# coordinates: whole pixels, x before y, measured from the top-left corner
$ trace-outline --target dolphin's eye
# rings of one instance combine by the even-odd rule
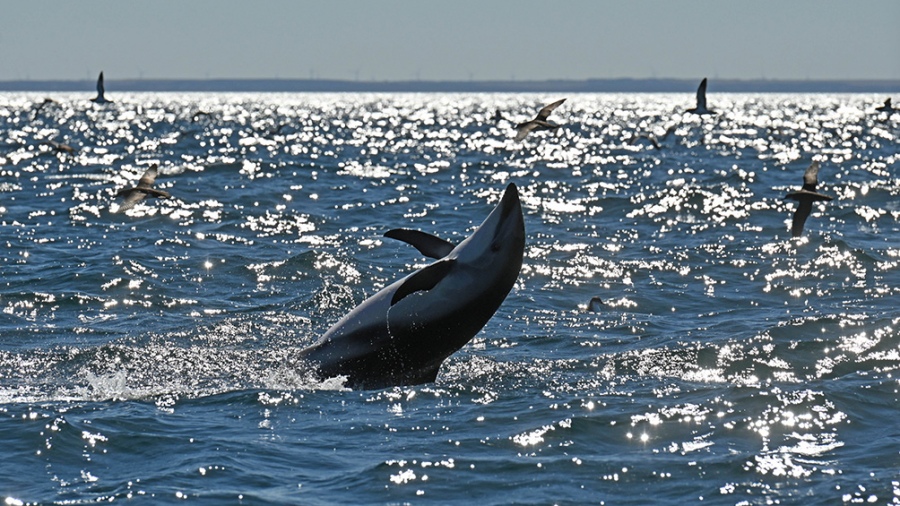
[[[492,252],[496,252],[500,250],[501,249],[501,245],[499,241],[494,241],[491,243],[491,247],[490,247]]]

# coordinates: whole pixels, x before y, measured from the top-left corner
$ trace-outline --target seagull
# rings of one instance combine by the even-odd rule
[[[706,92],[707,86],[707,78],[704,78],[699,85],[696,96],[697,104],[696,108],[689,109],[685,112],[701,115],[710,114],[715,114],[715,112],[707,108]]]
[[[191,120],[192,122],[196,122],[202,117],[209,117],[210,115],[208,112],[204,111],[197,111],[192,115]]]
[[[793,237],[797,237],[801,236],[805,222],[812,210],[812,203],[816,201],[831,201],[833,197],[816,192],[817,180],[817,175],[820,167],[818,161],[813,161],[809,167],[805,172],[803,177],[804,183],[801,190],[787,194],[784,198],[798,201],[798,206],[793,216],[791,231]]]
[[[658,137],[652,134],[641,134],[633,135],[629,141],[629,144],[636,144],[639,140],[644,139],[648,140],[656,150],[661,150],[663,147],[661,142],[665,142],[669,135],[671,135],[676,129],[678,125],[674,124],[667,129],[661,137]]]
[[[116,193],[116,198],[120,197],[124,197],[124,201],[119,207],[117,212],[126,211],[132,208],[139,202],[148,196],[159,198],[170,198],[170,193],[160,190],[154,189],[153,186],[157,173],[158,165],[153,163],[144,173],[135,187],[122,189]]]
[[[895,111],[893,107],[891,102],[891,98],[890,97],[885,100],[884,105],[881,106],[876,108],[876,111],[883,112],[891,113]]]
[[[96,98],[91,99],[91,101],[99,104],[103,104],[113,102],[106,99],[104,95],[105,88],[104,87],[104,79],[103,72],[101,71],[98,78],[97,83],[97,90],[98,94]]]
[[[277,124],[271,128],[265,136],[268,137],[273,137],[273,136],[281,134],[282,132],[288,125],[287,125],[283,123],[279,123],[281,124]]]
[[[561,99],[542,108],[538,113],[535,119],[516,125],[517,134],[514,141],[522,141],[531,131],[552,130],[558,129],[561,126],[547,121],[548,116],[567,99]]]
[[[72,146],[65,143],[60,142],[52,140],[49,140],[42,143],[44,145],[50,146],[56,152],[61,153],[74,154],[76,150]]]
[[[55,103],[54,99],[49,98],[45,98],[41,103],[37,105],[33,112],[34,112],[32,120],[36,119],[43,109],[45,107],[49,104]]]

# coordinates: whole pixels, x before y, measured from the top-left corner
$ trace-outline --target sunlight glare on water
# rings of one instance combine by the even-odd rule
[[[0,270],[0,445],[8,449],[0,470],[0,495],[7,504],[116,501],[141,497],[227,503],[468,503],[481,498],[491,503],[723,504],[897,503],[900,499],[897,417],[900,272],[899,117],[872,113],[881,96],[816,94],[717,94],[717,117],[685,114],[694,97],[674,94],[571,94],[551,117],[564,128],[514,141],[514,126],[559,97],[534,94],[116,94],[114,103],[96,107],[79,94],[61,94],[40,109],[44,94],[0,94]],[[371,391],[347,389],[343,377],[320,379],[296,355],[365,298],[430,261],[408,246],[382,237],[391,228],[415,228],[458,244],[479,225],[511,181],[519,187],[527,234],[524,262],[516,286],[482,332],[443,364],[436,383]],[[835,200],[815,203],[800,239],[789,236],[795,202],[785,200],[813,159],[821,161],[818,189]],[[160,166],[154,187],[172,194],[118,213],[117,190],[133,185],[154,162]]]

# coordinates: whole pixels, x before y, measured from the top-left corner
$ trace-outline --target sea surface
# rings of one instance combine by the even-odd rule
[[[684,114],[694,94],[573,94],[549,117],[564,127],[514,142],[514,125],[561,96],[538,94],[240,94],[114,93],[106,106],[89,102],[93,94],[0,93],[0,498],[4,505],[113,503],[186,504],[900,504],[900,116],[874,112],[886,97],[861,94],[709,94],[715,117]],[[527,236],[525,258],[517,284],[482,332],[445,362],[435,383],[378,390],[350,390],[339,377],[320,380],[296,356],[348,311],[389,283],[431,262],[406,244],[381,237],[390,228],[415,228],[457,242],[481,224],[510,181],[521,190]],[[796,203],[782,197],[798,189],[812,160],[821,161],[818,190],[835,200],[816,203],[801,238],[791,238],[790,222]],[[156,187],[172,194],[119,213],[115,191],[132,185],[152,163],[160,164]],[[58,151],[50,141],[67,144],[73,152]]]

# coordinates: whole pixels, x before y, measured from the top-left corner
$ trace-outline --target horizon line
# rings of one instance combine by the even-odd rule
[[[672,78],[624,78],[609,78],[520,80],[511,79],[483,80],[360,80],[317,78],[132,78],[105,80],[107,91],[258,92],[520,92],[680,92],[695,91],[700,79]],[[900,92],[900,79],[783,79],[761,78],[746,79],[714,78],[710,82],[710,92],[826,92],[885,93]],[[94,81],[87,79],[17,79],[13,80],[0,80],[0,91],[93,91]]]

